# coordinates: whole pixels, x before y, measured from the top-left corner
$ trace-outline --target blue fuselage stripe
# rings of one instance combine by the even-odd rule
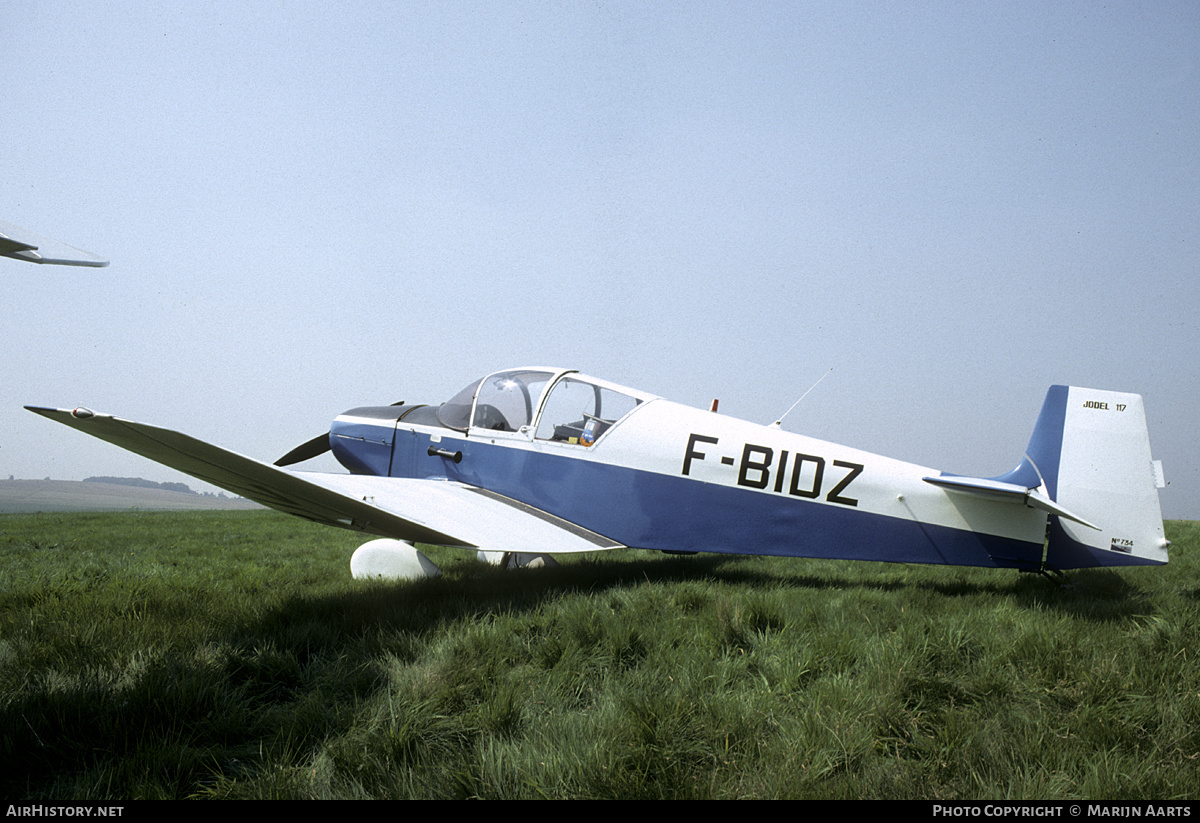
[[[689,551],[1019,568],[1039,568],[1043,545],[876,514],[850,508],[624,467],[466,438],[453,440],[453,449],[463,451],[462,463],[428,456],[429,434],[399,428],[393,455],[384,455],[384,449],[359,441],[352,450],[363,455],[359,467],[373,471],[390,464],[393,476],[443,478],[487,488],[544,510],[630,547],[669,551]]]

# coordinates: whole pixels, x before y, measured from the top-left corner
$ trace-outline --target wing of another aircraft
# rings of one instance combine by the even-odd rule
[[[269,507],[317,522],[413,542],[510,552],[537,551],[543,553],[577,552],[616,548],[622,545],[560,518],[496,493],[452,481],[298,472],[292,472],[238,454],[180,433],[82,409],[69,410],[26,406],[29,410]]]
[[[105,267],[109,262],[93,254],[54,240],[38,236],[19,226],[0,220],[0,256],[33,263],[93,267]]]

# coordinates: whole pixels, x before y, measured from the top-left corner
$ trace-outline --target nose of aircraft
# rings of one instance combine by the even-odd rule
[[[379,407],[363,407],[350,410],[338,416],[335,420],[330,431],[319,435],[294,448],[276,461],[274,465],[283,467],[310,460],[323,454],[331,449],[331,438],[335,432],[344,427],[352,421],[373,420],[389,420],[393,423],[405,414],[405,404],[403,400],[389,406]]]

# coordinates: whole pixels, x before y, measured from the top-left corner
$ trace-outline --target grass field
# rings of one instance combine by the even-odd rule
[[[417,583],[361,583],[349,578],[348,558],[362,537],[264,512],[0,515],[0,795],[8,800],[164,798],[734,798],[1171,799],[1200,797],[1200,601],[1195,558],[1200,523],[1168,523],[1174,558],[1168,568],[1073,573],[1071,588],[1012,572],[765,558],[675,557],[628,551],[570,558],[556,569],[502,571],[477,563],[469,553],[428,550],[446,576]]]

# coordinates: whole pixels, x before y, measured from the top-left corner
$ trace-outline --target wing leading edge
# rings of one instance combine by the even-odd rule
[[[33,412],[274,509],[320,523],[408,541],[498,551],[576,552],[618,548],[620,544],[535,508],[497,494],[455,482],[287,471],[177,432],[82,409],[72,410],[25,406]]]

